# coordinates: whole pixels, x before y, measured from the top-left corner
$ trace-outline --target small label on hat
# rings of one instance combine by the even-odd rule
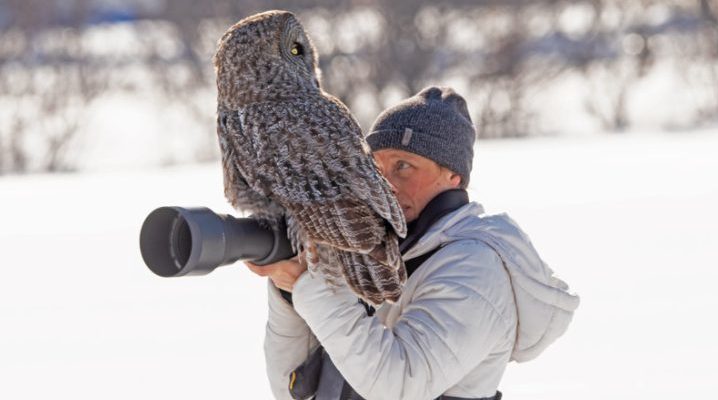
[[[401,143],[404,146],[408,146],[412,137],[413,131],[411,128],[405,128],[402,138]]]

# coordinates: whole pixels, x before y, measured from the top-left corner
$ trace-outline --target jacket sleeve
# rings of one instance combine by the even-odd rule
[[[318,342],[303,319],[296,312],[293,308],[281,295],[278,288],[268,278],[268,320],[265,333],[264,350],[267,372],[272,392],[276,400],[292,399],[288,389],[290,373],[306,360],[311,352],[318,346]]]
[[[478,264],[482,270],[503,272],[500,259],[494,252],[483,246],[477,252],[477,243],[452,243],[435,254],[422,266],[430,273],[416,278],[422,280],[392,329],[387,328],[378,318],[367,316],[364,308],[347,288],[327,288],[322,279],[303,274],[296,283],[293,290],[294,308],[307,323],[346,380],[363,398],[378,399],[434,399],[457,383],[486,357],[495,343],[513,330],[484,295],[481,280],[488,277],[476,272]]]

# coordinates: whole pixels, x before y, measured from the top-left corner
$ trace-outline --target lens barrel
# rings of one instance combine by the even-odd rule
[[[217,214],[205,207],[186,208],[180,207],[160,207],[151,212],[146,218],[140,231],[140,249],[144,261],[151,271],[162,277],[174,277],[188,275],[203,275],[209,273],[219,266],[231,264],[239,260],[250,260],[256,264],[263,265],[292,257],[294,253],[286,234],[286,227],[282,225],[273,229],[262,225],[257,220],[250,218],[236,218],[230,215]]]

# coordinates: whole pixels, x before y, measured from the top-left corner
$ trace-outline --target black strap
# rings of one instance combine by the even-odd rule
[[[443,247],[440,246],[424,254],[406,261],[405,264],[407,272],[407,276],[411,276],[421,265],[438,251]]]
[[[280,289],[279,290],[280,294],[289,304],[293,306],[292,296],[291,292],[288,292],[284,290]]]

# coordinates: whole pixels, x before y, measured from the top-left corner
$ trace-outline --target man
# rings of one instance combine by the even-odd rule
[[[408,234],[400,245],[409,276],[398,303],[381,305],[377,310],[360,303],[348,288],[329,288],[320,277],[311,276],[295,259],[260,267],[248,264],[254,273],[269,277],[269,315],[265,340],[267,370],[273,392],[278,399],[307,398],[314,395],[316,400],[345,399],[501,399],[498,385],[509,360],[531,360],[565,331],[579,300],[566,292],[567,286],[555,277],[539,257],[525,234],[506,215],[484,216],[481,205],[468,201],[467,188],[472,167],[475,132],[464,99],[449,88],[430,87],[380,114],[367,137],[380,170],[392,186],[408,223]]]

